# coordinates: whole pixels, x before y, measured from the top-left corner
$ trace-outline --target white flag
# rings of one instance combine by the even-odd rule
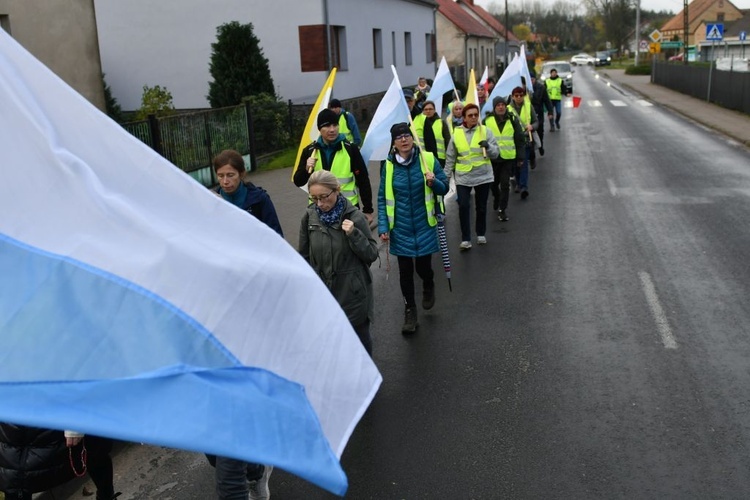
[[[391,66],[394,77],[391,84],[379,105],[367,130],[361,153],[365,162],[383,160],[387,157],[391,142],[390,129],[394,124],[402,122],[409,122],[410,112],[405,100],[395,67]]]
[[[455,85],[449,70],[445,57],[443,57],[440,63],[439,67],[432,84],[431,89],[427,96],[427,100],[434,101],[436,112],[440,115],[442,111],[443,107],[442,103],[443,95],[447,92],[455,89]]]

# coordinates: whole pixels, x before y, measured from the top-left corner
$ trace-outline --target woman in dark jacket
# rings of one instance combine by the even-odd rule
[[[374,306],[372,276],[369,267],[378,257],[377,241],[373,238],[368,222],[363,213],[349,202],[341,193],[338,181],[330,171],[318,170],[313,173],[307,183],[311,201],[301,221],[299,240],[299,252],[310,264],[336,298],[368,353],[372,355],[372,341],[368,326],[373,318]]]
[[[120,493],[115,494],[113,484],[113,469],[110,454],[113,445],[111,439],[94,436],[84,436],[76,432],[53,430],[0,422],[0,491],[4,491],[6,500],[31,500],[33,493],[45,491],[67,482],[77,475],[82,475],[88,472],[97,489],[96,500],[110,500],[116,498]],[[82,459],[84,447],[86,451],[85,465]]]
[[[382,241],[389,242],[389,251],[398,258],[400,284],[405,303],[405,317],[402,333],[414,333],[418,325],[413,275],[415,270],[423,282],[423,309],[432,309],[435,300],[434,287],[434,274],[431,264],[431,255],[439,250],[436,214],[440,204],[434,195],[446,195],[449,189],[448,181],[438,160],[430,153],[420,151],[414,144],[414,138],[407,123],[398,123],[391,128],[393,148],[391,153],[381,166],[381,180],[378,198],[378,232]]]
[[[264,223],[283,237],[283,232],[274,206],[266,191],[250,182],[242,182],[245,171],[244,159],[236,150],[224,150],[213,159],[213,167],[219,181],[219,187],[215,192],[227,201],[251,214]]]

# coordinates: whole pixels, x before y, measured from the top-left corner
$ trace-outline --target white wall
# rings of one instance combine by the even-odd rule
[[[396,31],[398,57],[396,63],[403,86],[415,84],[419,75],[433,77],[437,66],[426,63],[425,34],[433,32],[433,8],[403,0],[198,0],[95,0],[102,66],[114,95],[125,111],[139,108],[143,85],[162,85],[172,92],[176,108],[199,108],[207,106],[211,45],[216,39],[216,27],[234,20],[244,23],[252,22],[270,67],[278,95],[283,99],[308,102],[314,100],[327,76],[327,72],[301,72],[298,26],[324,24],[324,1],[328,3],[329,24],[346,26],[348,70],[338,73],[333,94],[342,99],[384,91],[391,82],[391,32]],[[384,68],[373,68],[372,28],[383,29]],[[412,66],[404,66],[404,30],[412,33]]]

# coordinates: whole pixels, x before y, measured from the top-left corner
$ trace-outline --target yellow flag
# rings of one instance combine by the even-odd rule
[[[470,71],[470,76],[466,94],[465,104],[473,103],[478,106],[479,104],[477,89],[476,84],[476,80],[475,75],[473,67]]]
[[[320,93],[312,109],[304,130],[297,153],[295,163],[292,169],[292,178],[301,158],[304,148],[317,139],[319,135],[319,131],[317,127],[317,116],[322,110],[327,108],[332,92],[337,69],[333,68]]]

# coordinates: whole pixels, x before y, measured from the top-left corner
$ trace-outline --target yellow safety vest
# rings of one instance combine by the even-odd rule
[[[549,79],[545,80],[545,85],[547,89],[550,100],[561,100],[562,94],[562,79],[559,77],[555,79]]]
[[[489,158],[484,158],[482,148],[478,143],[486,137],[486,127],[477,124],[477,129],[474,133],[472,138],[471,145],[468,143],[465,132],[463,127],[455,127],[453,135],[454,145],[457,151],[456,166],[455,164],[456,171],[463,172],[468,172],[475,168],[491,164]]]
[[[508,110],[515,114],[519,119],[521,123],[524,127],[531,124],[531,105],[530,98],[526,95],[519,115],[513,105],[508,105]]]
[[[442,122],[437,116],[432,125],[432,129],[436,144],[437,156],[440,160],[445,158],[445,142],[443,136]],[[424,128],[426,120],[426,117],[423,113],[414,118],[413,121],[415,131],[419,139],[419,144],[424,148]]]
[[[358,205],[359,199],[354,176],[351,167],[351,159],[344,145],[340,143],[341,149],[335,153],[330,169],[331,173],[335,175],[341,187],[341,193],[346,198],[354,205]],[[322,153],[318,152],[314,171],[323,169],[323,165],[321,159]]]
[[[485,124],[493,133],[496,136],[500,152],[500,157],[507,160],[516,158],[516,151],[514,139],[514,128],[509,116],[506,120],[502,132],[499,129],[495,116],[489,116],[486,121]]]
[[[389,226],[389,231],[393,229],[395,221],[395,198],[393,188],[393,181],[394,165],[390,160],[386,160],[385,165],[386,171],[385,188],[386,213]],[[424,186],[424,198],[428,224],[433,227],[437,225],[437,218],[435,208],[435,196],[431,188],[427,184],[425,179]],[[420,163],[423,159],[427,164],[425,169],[432,171],[434,160],[434,154],[427,152],[422,152],[419,159]]]
[[[348,142],[353,142],[353,135],[350,129],[349,129],[346,117],[346,112],[342,111],[340,114],[339,123],[339,133],[344,134]]]

